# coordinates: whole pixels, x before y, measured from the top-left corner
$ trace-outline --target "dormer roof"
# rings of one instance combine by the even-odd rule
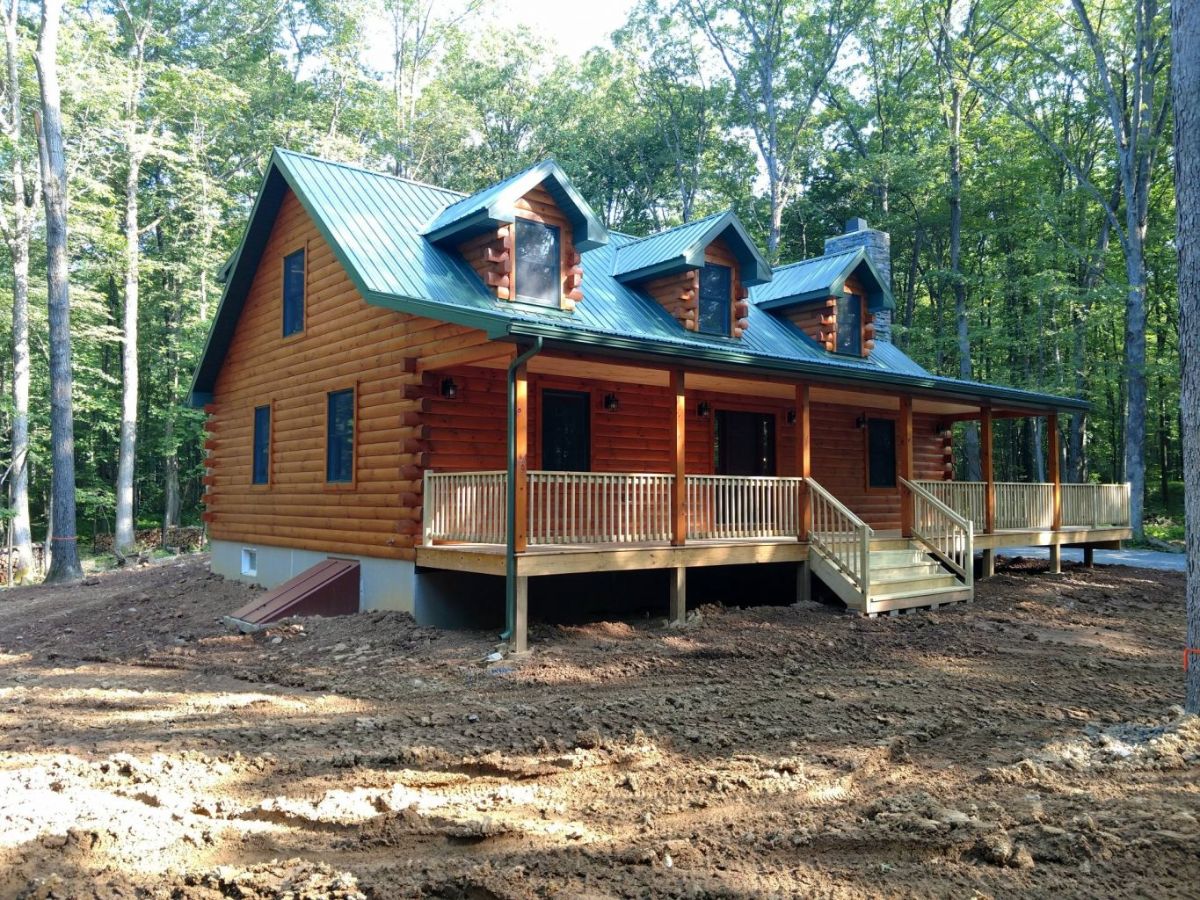
[[[476,235],[514,221],[517,217],[516,202],[540,184],[544,187],[570,221],[574,231],[574,245],[581,251],[604,245],[609,241],[607,230],[555,161],[547,159],[500,182],[442,208],[421,232],[429,242],[441,245],[458,244]]]
[[[873,265],[865,248],[858,248],[801,261],[776,269],[772,281],[751,291],[750,301],[763,310],[779,309],[808,301],[842,295],[847,278],[853,275],[858,278],[866,289],[868,309],[873,312],[894,308],[895,304],[889,287]]]
[[[613,277],[627,284],[704,266],[706,248],[718,238],[723,236],[741,265],[740,280],[748,286],[766,283],[772,279],[771,268],[759,252],[735,213],[728,210],[651,235],[618,248],[615,257]]]

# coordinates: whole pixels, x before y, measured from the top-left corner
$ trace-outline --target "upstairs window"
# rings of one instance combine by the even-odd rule
[[[730,335],[732,271],[730,267],[710,263],[700,269],[700,293],[698,305],[698,331],[708,334]]]
[[[301,249],[285,257],[283,267],[283,324],[282,331],[284,338],[304,331],[305,280],[305,251]]]
[[[849,294],[838,298],[836,310],[836,352],[840,354],[862,356],[862,299],[859,295]]]
[[[270,479],[270,443],[271,409],[268,405],[256,407],[254,411],[253,439],[252,484],[268,484]]]
[[[516,257],[515,263],[516,291],[517,299],[545,306],[558,308],[562,302],[560,243],[560,232],[559,227],[517,218],[515,225]]]
[[[353,481],[354,421],[354,389],[330,392],[327,396],[326,481],[330,483],[349,483]]]

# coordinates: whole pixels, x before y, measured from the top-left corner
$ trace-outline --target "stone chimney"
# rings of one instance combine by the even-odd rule
[[[890,234],[870,227],[865,219],[856,217],[847,220],[844,233],[826,239],[824,245],[825,254],[838,253],[862,246],[866,248],[872,263],[890,291],[891,286]],[[891,342],[892,310],[882,310],[874,313],[875,339]]]

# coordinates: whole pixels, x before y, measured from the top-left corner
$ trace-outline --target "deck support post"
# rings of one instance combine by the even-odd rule
[[[1094,546],[1088,545],[1083,548],[1083,562],[1085,567],[1090,568],[1094,567]]]
[[[514,518],[512,522],[514,549],[517,553],[525,552],[528,545],[528,384],[527,364],[523,363],[515,371],[515,384],[513,436],[515,448],[514,466],[515,496]]]
[[[672,421],[671,472],[673,476],[671,492],[672,545],[681,546],[686,543],[687,527],[686,492],[686,412],[685,375],[683,370],[673,369],[670,374],[671,389],[674,397],[674,407]]]
[[[994,576],[995,572],[995,553],[994,549],[989,548],[982,551],[982,555],[981,578],[989,578]]]
[[[796,599],[798,603],[807,603],[811,601],[812,583],[812,575],[809,562],[807,560],[797,564],[797,595]]]
[[[686,566],[676,566],[670,570],[669,615],[669,624],[676,625],[686,624]]]
[[[516,590],[515,619],[513,633],[510,644],[511,652],[518,653],[524,653],[528,651],[528,640],[527,636],[528,626],[528,576],[516,576]]]
[[[807,384],[796,385],[795,394],[795,413],[796,419],[795,460],[796,476],[805,479],[811,478],[811,467],[810,390]],[[811,523],[811,511],[807,482],[800,488],[798,511],[798,541],[807,541]]]
[[[991,407],[986,406],[981,409],[980,422],[981,426],[980,445],[982,474],[985,482],[985,515],[984,532],[993,533],[996,529],[996,491],[994,479],[993,440],[993,419]]]
[[[1050,574],[1059,575],[1062,573],[1061,562],[1061,545],[1057,544],[1051,544],[1049,548],[1049,556]]]
[[[1053,531],[1060,531],[1062,524],[1062,492],[1060,462],[1060,444],[1057,414],[1053,413],[1047,416],[1047,441],[1048,473],[1053,486],[1052,497],[1053,510],[1052,515],[1052,527]]]
[[[900,477],[908,481],[913,480],[913,402],[911,396],[901,396],[900,401],[900,416],[897,448]],[[912,494],[906,487],[900,486],[900,510],[901,532],[904,537],[911,537],[914,524],[914,506]]]

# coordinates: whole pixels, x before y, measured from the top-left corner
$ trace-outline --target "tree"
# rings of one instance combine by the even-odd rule
[[[10,146],[9,176],[11,216],[0,211],[0,225],[11,256],[13,305],[12,314],[12,342],[13,362],[12,399],[13,405],[10,478],[11,488],[12,541],[16,556],[10,583],[22,581],[32,573],[33,559],[29,496],[30,421],[29,408],[31,377],[29,303],[30,240],[33,220],[30,209],[41,201],[36,186],[31,196],[27,193],[23,141],[21,57],[21,40],[19,32],[19,0],[10,0],[3,10],[6,67],[2,85],[3,105],[0,109],[0,127]]]
[[[781,237],[783,210],[799,186],[804,161],[814,138],[810,128],[817,102],[852,30],[858,25],[868,5],[866,0],[823,0],[803,4],[789,0],[681,0],[681,7],[714,48],[732,81],[739,122],[750,128],[767,174],[770,214],[767,247],[769,258],[776,260]]]
[[[1172,13],[1172,87],[1175,119],[1174,138],[1175,152],[1176,244],[1179,260],[1180,337],[1182,432],[1184,460],[1187,560],[1187,645],[1191,653],[1187,668],[1186,711],[1200,714],[1200,635],[1200,4],[1176,1]]]
[[[53,466],[51,510],[53,529],[49,534],[51,561],[46,580],[49,584],[81,579],[82,573],[78,552],[76,529],[75,475],[69,279],[67,251],[67,178],[63,140],[61,102],[57,59],[61,0],[43,0],[41,25],[35,58],[41,93],[40,120],[38,130],[43,202],[45,210],[50,353],[52,462]]]

